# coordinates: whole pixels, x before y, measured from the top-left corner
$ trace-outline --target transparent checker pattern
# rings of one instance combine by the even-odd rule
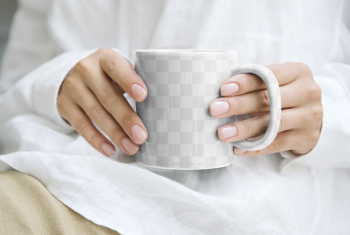
[[[137,112],[143,121],[149,133],[149,138],[140,148],[135,160],[145,165],[162,168],[183,169],[202,169],[222,167],[231,164],[234,158],[231,145],[219,141],[216,135],[218,126],[236,121],[234,117],[226,119],[216,119],[210,116],[208,109],[211,102],[219,97],[221,83],[231,76],[230,72],[237,62],[236,52],[202,52],[186,50],[182,51],[170,51],[136,52],[135,69],[144,81],[148,89],[148,96],[145,101],[137,104]]]

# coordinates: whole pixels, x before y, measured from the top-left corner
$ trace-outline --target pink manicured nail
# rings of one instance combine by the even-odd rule
[[[137,84],[133,84],[131,87],[131,92],[133,96],[134,96],[136,100],[140,101],[143,100],[143,99],[146,95],[146,93],[145,89],[141,87],[141,86]]]
[[[134,139],[137,143],[141,143],[140,144],[144,142],[147,136],[147,135],[143,128],[138,125],[134,125],[131,129],[131,134]]]
[[[134,143],[133,143],[131,139],[127,137],[124,137],[121,142],[123,146],[129,154],[134,154],[139,150],[139,146]]]
[[[224,101],[217,101],[213,102],[210,106],[211,114],[214,116],[219,116],[223,114],[228,112],[229,110],[229,106],[228,102]]]
[[[227,139],[232,137],[236,135],[237,133],[237,128],[234,126],[226,126],[219,128],[219,135],[221,139]]]
[[[228,83],[230,84],[226,84],[221,87],[221,94],[222,96],[226,96],[233,95],[233,94],[238,92],[239,90],[239,85],[236,83]]]
[[[114,148],[112,145],[106,143],[102,143],[101,146],[102,149],[105,154],[110,157],[111,156],[115,153],[115,149]]]
[[[235,149],[234,153],[237,154],[242,154],[247,152],[247,151],[239,148],[235,148]]]

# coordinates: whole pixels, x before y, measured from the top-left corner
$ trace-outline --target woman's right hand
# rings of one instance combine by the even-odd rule
[[[115,151],[113,144],[102,134],[98,130],[93,124],[93,122],[125,153],[129,155],[134,155],[139,149],[139,145],[145,142],[148,136],[147,130],[142,121],[129,104],[124,96],[125,92],[137,102],[143,101],[147,95],[147,87],[128,61],[113,49],[99,49],[94,53],[78,62],[65,79],[60,89],[57,100],[58,110],[62,118],[71,124],[79,134],[81,134],[93,147],[107,156],[113,155]]]

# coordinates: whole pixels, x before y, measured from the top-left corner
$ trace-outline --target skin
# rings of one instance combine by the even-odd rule
[[[68,122],[96,149],[107,156],[111,156],[115,152],[115,148],[109,140],[100,133],[92,123],[92,120],[103,131],[107,134],[110,139],[114,143],[125,153],[129,155],[133,155],[139,150],[139,145],[145,142],[147,138],[147,132],[146,128],[141,120],[128,103],[123,94],[126,92],[135,100],[139,102],[145,100],[147,93],[147,88],[140,77],[135,71],[128,61],[112,49],[99,49],[94,53],[77,63],[67,76],[62,85],[57,100],[58,111],[62,117]],[[140,141],[133,137],[131,130],[134,125],[140,126],[146,134],[146,138]],[[138,99],[131,93],[131,87],[135,84],[141,86],[146,92],[144,97]],[[128,146],[133,145],[130,151],[123,145],[123,141],[128,142]],[[107,152],[102,148],[107,144],[112,151]]]
[[[128,61],[114,50],[103,48],[77,63],[64,80],[57,99],[58,112],[68,122],[95,148],[106,156],[111,156],[115,151],[114,145],[97,130],[92,121],[110,138],[112,142],[128,155],[134,155],[139,149],[139,145],[145,142],[148,136],[147,130],[142,121],[130,106],[122,94],[126,93],[137,102],[141,102],[147,97],[147,88]],[[318,141],[322,124],[323,114],[321,99],[321,90],[314,80],[310,69],[306,64],[289,62],[281,64],[276,64],[267,66],[276,76],[280,86],[282,103],[282,116],[279,132],[274,142],[263,150],[243,152],[234,147],[235,156],[256,156],[290,150],[297,155],[301,155],[307,153],[313,149]],[[222,97],[212,102],[208,109],[214,118],[225,118],[233,115],[250,114],[253,118],[230,124],[219,128],[217,133],[220,140],[224,142],[233,142],[262,135],[266,131],[269,121],[269,101],[266,87],[261,79],[251,74],[240,74],[226,80],[222,85]],[[215,101],[227,101],[229,105],[229,111],[216,117],[213,113],[213,106]],[[220,130],[228,126],[234,127],[236,131],[234,136],[229,138],[222,138]],[[240,89],[236,92],[228,95],[223,86],[228,84],[237,84]],[[133,94],[134,83],[144,90],[143,96]],[[133,129],[136,124],[145,135],[136,137]],[[108,144],[109,151],[105,151]]]
[[[323,109],[321,101],[322,92],[320,88],[316,83],[310,69],[306,64],[300,63],[286,62],[288,63],[276,64],[267,66],[275,75],[280,86],[282,106],[281,120],[279,132],[275,139],[270,145],[263,149],[256,151],[244,151],[234,147],[235,156],[256,156],[290,150],[296,155],[302,155],[307,153],[313,149],[316,145],[320,136],[323,117]],[[235,83],[240,87],[237,93],[217,99],[229,102],[229,111],[219,116],[213,116],[216,118],[225,118],[233,115],[250,114],[253,118],[230,124],[232,126],[237,128],[237,133],[234,137],[223,139],[220,135],[220,130],[225,127],[220,127],[218,131],[218,136],[221,141],[226,142],[233,142],[262,135],[266,131],[269,121],[269,99],[266,86],[262,80],[256,76],[251,74],[240,74],[226,80],[221,86],[231,83]],[[212,106],[215,101],[210,104],[210,112],[212,113]]]

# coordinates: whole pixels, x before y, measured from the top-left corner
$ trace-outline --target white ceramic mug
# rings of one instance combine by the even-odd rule
[[[151,167],[188,170],[193,169],[208,169],[229,166],[234,160],[232,145],[247,150],[259,150],[271,144],[278,132],[281,114],[281,102],[279,86],[275,76],[269,69],[260,65],[237,65],[237,52],[231,51],[197,50],[177,49],[161,50],[136,50],[135,69],[145,83],[148,89],[148,96],[144,101],[136,104],[137,112],[147,128],[149,135],[148,140],[141,146],[139,151],[136,155],[136,160],[140,163]],[[246,140],[235,142],[230,144],[221,142],[217,137],[217,129],[221,126],[236,121],[235,116],[224,119],[215,119],[208,113],[209,106],[212,101],[220,97],[220,87],[223,82],[234,75],[243,73],[254,73],[266,83],[270,102],[270,120],[268,128],[264,136],[256,141]]]

